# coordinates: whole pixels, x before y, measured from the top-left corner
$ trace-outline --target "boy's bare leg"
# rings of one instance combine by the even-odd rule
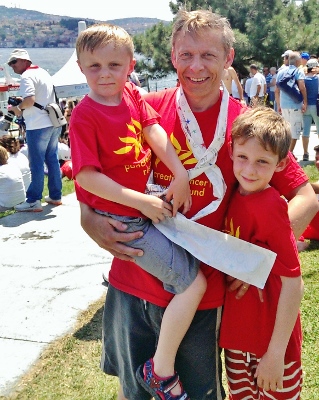
[[[125,396],[124,395],[123,390],[121,385],[119,385],[118,396],[117,395],[117,400],[127,400]]]
[[[164,312],[158,344],[155,354],[153,358],[154,364],[154,371],[158,377],[168,377],[174,375],[174,368],[176,355],[180,344],[188,329],[192,321],[199,304],[206,290],[207,284],[206,279],[202,272],[200,271],[192,284],[182,293],[174,296]],[[172,395],[179,395],[181,392],[180,384],[171,390]]]

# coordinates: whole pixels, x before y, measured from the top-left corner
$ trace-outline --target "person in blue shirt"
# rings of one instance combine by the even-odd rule
[[[275,97],[277,105],[277,111],[283,116],[286,121],[290,123],[292,138],[290,149],[291,153],[293,151],[302,131],[303,115],[307,108],[307,97],[305,84],[304,80],[305,76],[304,72],[299,68],[301,56],[299,52],[291,52],[289,56],[289,66],[285,66],[279,69],[277,75],[276,82],[279,81],[288,69],[290,73],[295,73],[295,80],[304,100],[297,104],[290,96],[277,86],[275,92]]]
[[[302,137],[304,153],[303,157],[303,161],[309,161],[309,156],[308,149],[310,132],[312,121],[313,120],[316,126],[317,134],[319,133],[319,118],[317,114],[317,106],[316,108],[318,93],[319,85],[319,81],[316,69],[318,68],[319,64],[317,59],[309,59],[306,64],[307,72],[304,79],[307,95],[307,106],[306,110],[303,115],[303,132]]]

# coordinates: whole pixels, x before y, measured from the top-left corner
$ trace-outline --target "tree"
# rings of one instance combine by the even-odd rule
[[[249,64],[254,63],[261,67],[265,65],[270,66],[279,66],[281,62],[281,55],[287,48],[299,51],[307,51],[315,54],[319,54],[318,36],[319,32],[319,23],[317,19],[319,12],[319,0],[308,0],[299,5],[295,1],[285,0],[185,0],[176,0],[169,3],[171,11],[175,16],[180,8],[185,8],[190,11],[201,8],[211,10],[228,19],[234,31],[236,41],[234,46],[235,50],[234,68],[243,74],[248,74]],[[171,24],[165,27],[157,25],[135,39],[137,51],[145,56],[144,62],[139,63],[139,67],[150,72],[156,76],[164,76],[173,70],[170,60],[170,48]]]
[[[174,70],[171,62],[170,55],[171,46],[170,41],[172,27],[171,24],[163,24],[161,21],[159,24],[155,25],[149,29],[143,34],[139,34],[134,36],[135,51],[143,56],[142,59],[137,61],[136,70],[139,72],[147,73],[154,78],[160,78],[166,76]]]

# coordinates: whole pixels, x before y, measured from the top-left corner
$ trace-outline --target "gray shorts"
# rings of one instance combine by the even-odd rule
[[[125,245],[143,250],[144,254],[143,256],[135,258],[135,263],[143,269],[163,282],[164,289],[169,292],[175,294],[179,294],[185,291],[197,277],[200,261],[193,256],[183,248],[169,240],[166,236],[156,229],[149,219],[134,217],[121,216],[97,210],[94,210],[98,213],[112,218],[125,223],[128,227],[125,232],[130,232],[143,231],[144,235],[140,238],[129,242],[125,242]]]
[[[130,400],[148,400],[152,397],[141,387],[135,377],[137,368],[154,355],[161,327],[161,322],[165,309],[123,292],[109,285],[106,297],[103,318],[103,330],[101,368],[106,374],[118,377],[126,398]],[[222,367],[220,355],[221,350],[218,346],[218,339],[222,308],[220,307],[216,309],[197,311],[191,324],[178,350],[175,366],[184,387],[189,396],[193,400],[220,400],[225,399],[225,393],[222,384]]]

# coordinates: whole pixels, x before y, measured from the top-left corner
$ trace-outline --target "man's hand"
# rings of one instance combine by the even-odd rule
[[[134,261],[133,257],[143,256],[143,251],[139,249],[135,249],[127,246],[123,243],[136,239],[143,236],[142,232],[125,233],[127,226],[124,224],[111,218],[103,216],[94,212],[90,207],[80,202],[81,218],[81,225],[84,230],[98,245],[100,247],[110,252],[113,256],[126,261]]]
[[[226,276],[227,286],[227,290],[231,291],[229,292],[237,291],[236,298],[238,300],[242,298],[247,292],[250,286],[250,284],[243,282],[243,281],[230,276]],[[257,288],[259,296],[260,301],[263,302],[263,297],[262,290],[258,288]]]

